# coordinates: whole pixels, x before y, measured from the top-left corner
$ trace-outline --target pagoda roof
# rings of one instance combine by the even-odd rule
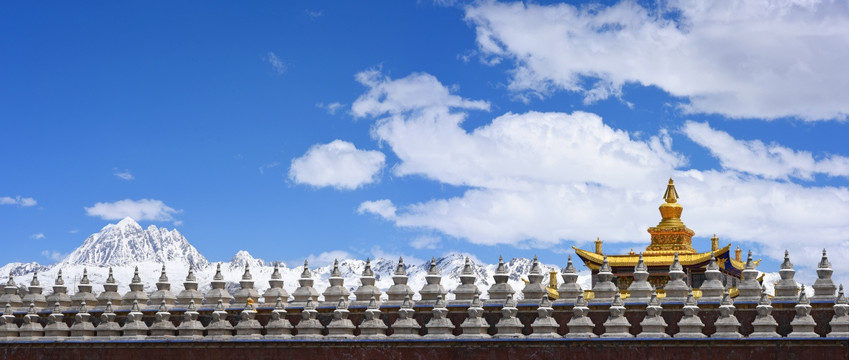
[[[611,267],[635,267],[639,259],[639,254],[613,255],[607,255],[584,250],[573,246],[576,253],[584,262],[586,266],[593,270],[598,270],[606,256],[608,262]],[[720,268],[739,276],[745,266],[745,262],[739,261],[730,256],[730,244],[713,251],[713,256],[716,257],[720,264]],[[699,266],[705,264],[710,261],[712,251],[690,254],[678,254],[679,261],[682,266]],[[651,255],[643,254],[643,261],[648,267],[667,266],[672,264],[674,259],[674,255]],[[758,264],[760,260],[754,262]],[[730,264],[730,267],[725,264]]]

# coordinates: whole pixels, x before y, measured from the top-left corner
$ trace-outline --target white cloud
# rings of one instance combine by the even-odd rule
[[[277,167],[282,164],[279,162],[272,162],[268,164],[261,165],[258,169],[261,174],[265,174],[265,170],[271,169]]]
[[[175,221],[173,215],[183,212],[170,207],[160,200],[152,199],[143,199],[137,200],[125,199],[113,202],[99,202],[90,207],[85,207],[87,216],[99,217],[105,220],[119,220],[126,217],[130,217],[138,221]]]
[[[362,202],[357,212],[376,214],[400,227],[433,230],[477,244],[508,244],[521,247],[551,248],[565,242],[586,246],[597,237],[615,243],[648,244],[650,238],[645,229],[661,220],[657,211],[668,177],[674,177],[685,209],[683,219],[700,237],[716,233],[725,241],[758,245],[764,256],[781,259],[785,248],[798,255],[798,265],[809,270],[815,266],[819,253],[806,247],[829,248],[838,256],[849,256],[849,187],[803,186],[785,181],[750,176],[737,171],[703,171],[688,169],[685,158],[673,149],[671,139],[665,130],[652,137],[642,137],[610,127],[597,115],[582,112],[506,114],[495,118],[488,124],[469,131],[459,126],[467,114],[435,101],[414,100],[414,105],[397,103],[392,93],[377,99],[362,97],[368,104],[353,104],[376,119],[371,132],[377,140],[387,143],[401,161],[392,170],[399,176],[416,174],[444,183],[469,187],[463,194],[455,197],[398,205],[387,199]],[[421,89],[422,84],[406,79],[393,80],[382,76],[379,81],[366,85],[406,93],[413,87],[425,93],[450,93],[449,89],[436,81],[429,82],[429,86],[439,86],[441,90]],[[469,102],[450,94],[451,104]],[[834,265],[849,274],[848,264]],[[384,98],[392,104],[380,104]]]
[[[271,66],[274,71],[279,75],[285,73],[287,69],[287,67],[283,61],[283,60],[278,57],[274,52],[268,52],[266,59]]]
[[[12,197],[6,196],[0,197],[0,205],[17,205],[23,207],[29,207],[37,205],[37,201],[33,198],[29,197],[23,197],[19,196]]]
[[[849,158],[835,155],[830,155],[816,161],[810,152],[798,151],[776,144],[767,145],[758,140],[744,141],[733,138],[730,134],[711,128],[709,124],[687,121],[681,130],[692,140],[702,146],[708,148],[713,155],[720,160],[720,164],[723,168],[761,176],[771,179],[785,179],[792,177],[808,180],[812,180],[814,174],[820,173],[832,176],[849,176]]]
[[[71,229],[73,230],[69,230],[68,233],[73,234],[75,234],[79,232],[79,229]]]
[[[126,170],[121,171],[116,168],[114,169],[113,170],[113,175],[121,179],[126,180],[133,180],[134,176],[131,174],[129,170],[125,169]]]
[[[305,259],[309,262],[310,268],[314,268],[328,265],[333,263],[337,259],[349,259],[354,258],[351,254],[345,251],[339,250],[332,250],[334,251],[323,252],[317,255],[311,254]],[[296,260],[294,260],[289,263],[294,264],[298,264],[298,266],[302,266],[302,264]]]
[[[316,105],[317,107],[325,109],[329,114],[333,115],[337,114],[335,113],[346,105],[338,102],[332,102],[327,104],[321,103],[317,103]]]
[[[41,255],[51,260],[55,261],[59,261],[65,258],[68,255],[55,251],[42,250]]]
[[[478,2],[466,7],[466,19],[475,27],[478,47],[484,62],[510,61],[513,65],[509,86],[520,98],[541,97],[560,89],[581,93],[587,102],[622,96],[622,86],[627,83],[659,87],[674,96],[683,98],[682,108],[686,111],[701,113],[716,113],[735,118],[750,117],[769,119],[794,115],[807,120],[830,119],[845,119],[849,113],[849,73],[844,69],[849,53],[849,9],[845,1],[748,1],[712,2],[671,0],[667,2],[653,2],[648,9],[631,1],[622,1],[612,6],[555,4]]]
[[[38,233],[30,235],[30,238],[36,240],[40,240],[46,238],[46,236],[42,233]]]
[[[391,219],[395,217],[396,209],[394,205],[391,200],[385,199],[373,201],[366,201],[360,204],[357,211],[361,214],[370,213],[378,215],[386,219]]]
[[[355,117],[376,116],[386,113],[396,115],[411,111],[441,110],[450,108],[463,109],[489,110],[490,106],[489,102],[468,100],[456,95],[451,95],[449,89],[445,87],[433,76],[429,74],[413,74],[404,78],[392,81],[377,70],[369,70],[358,73],[355,77],[357,81],[369,88],[367,92],[359,97],[352,105],[352,112]]]
[[[409,244],[412,247],[416,249],[435,249],[440,248],[441,238],[434,236],[422,235],[413,239]]]
[[[510,189],[535,187],[538,182],[561,183],[590,181],[612,186],[631,186],[636,182],[642,184],[657,184],[658,173],[669,174],[675,167],[684,164],[683,157],[669,150],[670,140],[665,131],[644,141],[635,141],[629,133],[606,126],[598,115],[583,112],[507,114],[495,118],[492,122],[469,133],[459,126],[467,114],[451,110],[461,104],[476,104],[465,109],[486,109],[485,102],[465,100],[456,95],[450,95],[448,89],[432,76],[424,74],[414,74],[398,80],[373,76],[378,82],[370,83],[371,89],[354,103],[355,114],[387,117],[378,120],[371,133],[380,140],[387,143],[403,162],[393,168],[397,175],[420,174],[447,184]],[[429,100],[426,95],[406,98],[406,94],[440,94]],[[383,89],[379,95],[373,95],[376,89]],[[402,103],[408,98],[412,103]],[[403,94],[396,97],[393,92]]]
[[[379,180],[378,176],[385,163],[385,156],[382,152],[373,150],[359,150],[351,143],[340,140],[335,140],[327,144],[318,144],[311,147],[303,156],[292,160],[289,172],[289,178],[297,183],[310,185],[318,187],[333,187],[340,190],[353,190],[363,185],[373,183]]]

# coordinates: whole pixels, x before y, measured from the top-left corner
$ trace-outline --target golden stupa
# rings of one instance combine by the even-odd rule
[[[712,254],[716,259],[721,271],[730,285],[735,286],[738,279],[741,279],[745,263],[742,258],[739,246],[731,257],[729,244],[719,248],[719,239],[714,235],[711,239],[711,249],[700,253],[692,246],[692,238],[696,233],[687,227],[680,218],[684,208],[676,201],[679,197],[672,178],[670,178],[664,196],[665,201],[659,208],[662,218],[659,225],[646,229],[651,236],[651,242],[642,254],[644,262],[647,266],[650,274],[648,281],[657,289],[662,289],[668,279],[668,272],[676,252],[687,276],[687,280],[692,288],[698,288],[705,279],[704,274],[706,266],[710,261]],[[633,273],[640,254],[632,251],[628,254],[604,254],[602,247],[602,241],[598,238],[595,242],[595,251],[588,251],[572,246],[576,253],[591,270],[594,280],[606,256],[619,288],[623,290],[623,296],[627,296],[627,288],[633,280]]]

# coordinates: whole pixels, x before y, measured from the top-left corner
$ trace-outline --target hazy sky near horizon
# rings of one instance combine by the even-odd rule
[[[129,215],[143,225],[176,228],[211,261],[226,260],[241,249],[267,260],[295,261],[309,257],[321,265],[337,257],[412,256],[423,259],[453,251],[472,253],[483,261],[538,254],[545,263],[564,263],[572,245],[587,248],[600,236],[610,254],[642,249],[650,242],[646,229],[660,221],[658,210],[669,177],[676,180],[685,223],[696,232],[695,247],[707,251],[711,234],[764,258],[763,271],[774,271],[787,248],[803,279],[811,279],[822,248],[829,248],[836,270],[849,273],[849,263],[833,260],[849,257],[849,153],[849,10],[845,1],[615,2],[539,3],[422,1],[337,2],[294,1],[252,4],[183,2],[69,4],[24,2],[5,5],[0,20],[0,215],[1,263],[17,261],[50,264],[75,249],[90,234]]]

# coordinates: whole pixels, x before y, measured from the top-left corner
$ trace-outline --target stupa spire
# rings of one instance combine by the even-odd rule
[[[670,177],[667,188],[664,194],[664,198],[667,204],[668,203],[676,203],[679,196],[676,189],[675,190],[674,180]]]
[[[159,280],[156,283],[157,290],[150,295],[151,304],[156,304],[164,302],[168,309],[175,304],[177,297],[170,291],[171,285],[167,276],[165,264],[162,264]],[[171,335],[169,331],[173,330],[166,324],[162,323],[165,328],[161,332],[157,331],[162,334]],[[165,316],[164,314],[159,317]],[[169,314],[166,316],[170,316],[170,312]]]
[[[504,304],[508,298],[511,298],[515,292],[512,287],[508,282],[509,278],[509,273],[501,255],[499,255],[499,261],[493,277],[495,282],[488,290],[489,297],[488,304]]]
[[[674,180],[670,178],[666,189],[663,196],[665,201],[659,208],[662,218],[660,222],[654,227],[649,228],[648,231],[651,235],[651,244],[646,248],[645,255],[671,255],[676,252],[683,254],[694,254],[698,252],[692,247],[692,238],[695,234],[691,229],[687,228],[681,219],[683,208],[681,204],[677,202],[679,196],[674,184]]]
[[[323,293],[325,299],[321,304],[322,307],[336,305],[340,300],[349,298],[350,293],[344,285],[344,279],[340,270],[338,259],[335,259],[333,265],[328,281],[330,286]]]
[[[361,284],[354,292],[356,299],[352,305],[356,306],[369,305],[372,301],[376,304],[381,295],[381,291],[375,285],[376,279],[373,271],[371,268],[370,258],[367,258],[360,278]]]
[[[263,294],[264,301],[266,306],[270,306],[275,298],[279,301],[288,301],[289,295],[283,287],[284,281],[279,270],[279,262],[274,261],[274,265],[273,272],[269,281],[269,287]],[[282,323],[277,325],[282,325]]]
[[[316,301],[318,300],[319,294],[317,290],[313,287],[314,281],[312,278],[312,274],[309,268],[308,262],[305,258],[302,274],[298,280],[299,286],[293,293],[294,300],[291,305],[298,307],[304,306],[305,307],[309,300]]]
[[[656,226],[659,228],[673,228],[684,227],[684,225],[680,218],[683,210],[683,207],[676,202],[679,197],[672,178],[670,178],[664,196],[665,203],[660,206],[659,208],[662,218],[661,222]]]

